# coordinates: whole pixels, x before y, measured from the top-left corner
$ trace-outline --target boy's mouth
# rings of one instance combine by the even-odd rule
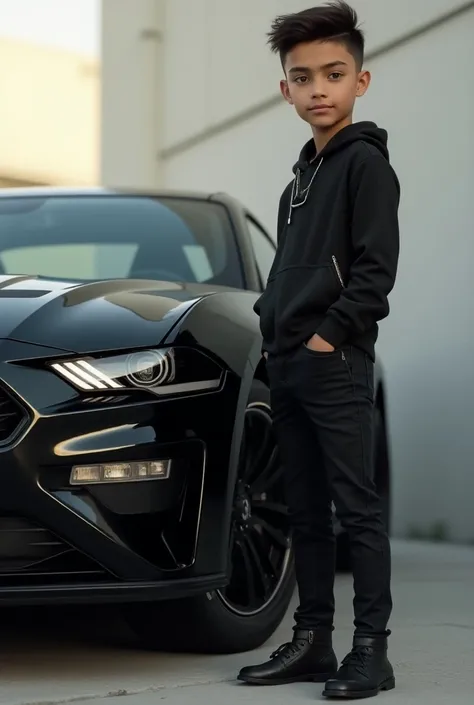
[[[319,105],[313,106],[309,108],[310,113],[311,112],[323,112],[331,109],[332,106],[325,104],[321,104]]]

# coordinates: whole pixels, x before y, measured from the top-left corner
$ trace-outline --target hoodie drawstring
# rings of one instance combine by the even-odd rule
[[[301,169],[297,169],[295,177],[293,182],[290,200],[290,204],[288,216],[288,225],[292,224],[291,223],[292,213],[293,208],[299,207],[305,204],[308,198],[311,187],[314,180],[322,164],[324,159],[321,158],[317,166],[308,186],[301,192],[301,195],[305,194],[304,200],[299,203],[295,203],[295,199],[297,195],[297,191],[299,190]]]

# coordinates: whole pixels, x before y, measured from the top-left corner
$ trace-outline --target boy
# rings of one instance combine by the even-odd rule
[[[370,122],[352,123],[355,100],[367,93],[371,75],[363,69],[364,38],[357,26],[357,15],[346,3],[339,1],[275,19],[269,36],[272,49],[280,54],[285,76],[280,85],[284,98],[311,127],[313,138],[305,145],[294,168],[295,178],[281,196],[278,220],[278,247],[266,289],[254,307],[259,315],[271,392],[275,434],[285,471],[287,499],[292,525],[299,598],[292,643],[282,645],[265,664],[243,668],[238,678],[249,683],[274,684],[308,680],[326,682],[324,696],[339,698],[370,697],[395,686],[394,672],[387,658],[388,621],[392,610],[390,546],[373,477],[372,455],[375,344],[378,334],[378,322],[389,314],[388,296],[395,282],[399,251],[398,209],[400,193],[399,182],[389,163],[386,132]],[[332,645],[334,611],[335,543],[332,524],[332,502],[349,537],[354,578],[354,634],[352,648],[339,669]]]

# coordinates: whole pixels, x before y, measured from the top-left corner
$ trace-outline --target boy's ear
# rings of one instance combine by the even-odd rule
[[[371,80],[371,75],[369,71],[364,71],[359,72],[358,80],[357,89],[356,93],[357,97],[362,97],[367,91],[369,87]]]
[[[287,80],[283,79],[280,82],[280,89],[283,96],[286,101],[291,105],[293,105],[293,102],[291,98],[288,86],[288,84]]]

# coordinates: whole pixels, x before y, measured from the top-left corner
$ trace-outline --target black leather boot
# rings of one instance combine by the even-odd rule
[[[352,650],[344,659],[335,677],[326,682],[323,695],[330,698],[358,699],[372,697],[378,695],[380,691],[390,690],[396,687],[393,669],[387,657],[387,637],[354,637]]]
[[[238,679],[250,684],[263,685],[278,685],[305,681],[324,682],[333,677],[337,671],[338,662],[332,647],[332,631],[310,630],[296,629],[292,642],[285,643],[270,655],[270,660],[262,664],[243,668],[238,675]]]

